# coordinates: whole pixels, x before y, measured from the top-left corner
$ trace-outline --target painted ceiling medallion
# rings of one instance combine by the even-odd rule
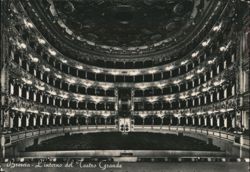
[[[84,42],[88,41],[95,45],[126,48],[133,47],[143,47],[147,48],[156,43],[167,39],[183,32],[189,25],[191,15],[195,7],[193,0],[185,0],[181,1],[175,0],[170,1],[160,0],[140,0],[136,1],[120,0],[89,0],[79,1],[75,0],[65,1],[48,0],[48,1],[54,9],[51,15],[57,15],[58,19],[63,25],[63,29],[67,29],[71,31],[70,34],[80,41]]]

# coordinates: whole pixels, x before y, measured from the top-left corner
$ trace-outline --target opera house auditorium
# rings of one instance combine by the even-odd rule
[[[0,63],[1,81],[1,116],[0,120],[1,168],[11,162],[35,163],[41,160],[57,163],[66,161],[70,158],[77,161],[88,162],[130,163],[132,168],[126,167],[126,171],[140,171],[140,168],[152,172],[158,171],[153,166],[169,164],[172,171],[179,168],[185,163],[192,164],[182,169],[189,170],[200,163],[228,165],[240,171],[247,170],[249,161],[249,92],[250,20],[249,13],[250,2],[245,0],[70,0],[1,0],[1,59]],[[199,171],[206,170],[199,166]]]

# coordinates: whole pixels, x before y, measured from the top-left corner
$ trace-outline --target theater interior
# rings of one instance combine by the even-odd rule
[[[16,163],[18,167],[11,170],[17,171],[21,168],[30,171],[35,169],[19,166],[26,163],[35,164],[43,159],[44,164],[48,163],[63,164],[69,161],[99,164],[97,168],[85,167],[89,171],[105,170],[100,167],[100,162],[113,164],[122,162],[124,167],[110,167],[109,171],[139,171],[143,172],[174,171],[230,171],[249,171],[249,152],[250,148],[249,137],[249,72],[250,50],[250,2],[245,0],[104,0],[1,0],[1,59],[0,63],[1,81],[0,137],[1,141],[1,168],[8,170],[8,165]],[[53,168],[54,171],[64,171],[64,168]],[[81,170],[75,162],[74,171]]]

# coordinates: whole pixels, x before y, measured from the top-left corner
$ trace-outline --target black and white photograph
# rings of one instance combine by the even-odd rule
[[[250,1],[246,0],[1,0],[1,28],[0,87],[1,91],[0,118],[0,172],[250,172],[250,149],[249,112],[250,108],[249,73],[250,49]]]

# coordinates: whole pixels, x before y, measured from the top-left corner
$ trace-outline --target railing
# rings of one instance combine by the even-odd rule
[[[186,126],[162,126],[144,125],[135,125],[134,127],[134,131],[144,131],[163,132],[184,132],[200,134],[209,136],[214,137],[232,142],[236,144],[238,144],[235,142],[236,138],[240,138],[239,144],[244,147],[248,149],[250,149],[250,139],[248,136],[244,136],[236,133],[234,133],[218,130],[206,128],[202,128]]]
[[[86,116],[101,115],[105,114],[108,116],[112,116],[116,115],[116,113],[115,111],[105,110],[93,110],[75,109],[59,107],[56,107],[35,102],[27,100],[23,98],[13,96],[9,96],[9,103],[12,105],[16,105],[14,106],[18,108],[21,107],[26,107],[26,111],[29,112],[31,112],[28,110],[37,110],[41,112],[47,112],[57,114],[57,113],[64,114],[70,113],[77,114],[83,114]],[[33,113],[35,112],[30,111]]]
[[[85,125],[83,126],[80,125],[76,126],[69,126],[51,127],[42,128],[31,130],[27,130],[14,133],[8,133],[4,135],[5,139],[5,146],[9,146],[14,143],[27,139],[37,137],[44,135],[55,134],[65,133],[76,132],[97,132],[114,131],[118,130],[116,126],[117,125]]]
[[[236,133],[232,133],[219,130],[205,128],[178,126],[163,126],[143,125],[136,125],[132,128],[134,132],[146,132],[144,131],[151,132],[171,132],[192,133],[204,135],[213,137],[228,141],[240,146],[241,146],[247,149],[250,149],[250,139],[248,136],[244,136]],[[68,126],[41,128],[33,130],[27,130],[15,133],[8,133],[4,135],[5,141],[5,146],[9,146],[14,143],[16,143],[23,140],[41,136],[45,135],[65,133],[69,133],[86,132],[86,133],[93,132],[101,132],[118,131],[118,129],[116,125],[85,125],[83,126],[79,125],[77,126]],[[238,137],[239,139],[239,143],[235,141]]]

